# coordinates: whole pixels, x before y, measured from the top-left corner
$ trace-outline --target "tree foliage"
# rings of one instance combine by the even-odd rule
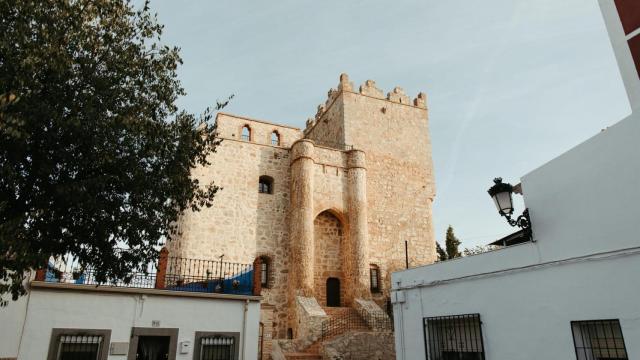
[[[444,250],[436,241],[436,250],[438,258],[438,261],[450,260],[462,256],[458,248],[461,242],[455,235],[452,226],[449,226],[446,233],[445,246]]]
[[[446,252],[449,260],[455,258],[462,256],[458,248],[461,243],[461,241],[455,236],[453,226],[449,226],[446,233],[445,246]]]
[[[127,1],[99,0],[0,0],[0,295],[10,292],[15,299],[26,291],[22,285],[26,271],[44,266],[50,256],[73,255],[82,265],[95,267],[97,281],[125,279],[133,269],[144,269],[147,262],[157,257],[158,245],[175,234],[175,222],[186,208],[197,210],[210,204],[219,188],[214,184],[200,184],[189,175],[193,167],[209,165],[207,157],[219,143],[211,119],[212,108],[197,116],[176,109],[175,100],[184,93],[175,71],[181,63],[178,48],[161,45],[162,28],[146,2],[139,10]],[[123,246],[129,250],[114,252],[116,246]],[[226,103],[217,103],[216,109],[223,107]]]
[[[488,245],[478,245],[472,248],[465,248],[463,251],[463,256],[469,256],[476,255],[487,252],[495,250],[500,248],[498,246]]]

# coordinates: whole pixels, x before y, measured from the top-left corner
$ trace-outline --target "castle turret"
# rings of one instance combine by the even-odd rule
[[[307,296],[313,296],[314,284],[314,210],[313,199],[314,143],[309,140],[303,139],[295,142],[291,149],[291,198],[290,227],[292,276],[294,277],[293,288],[298,295]]]
[[[353,248],[351,253],[354,267],[353,272],[354,276],[352,280],[353,286],[353,296],[356,298],[370,298],[369,269],[369,253],[368,230],[367,207],[367,182],[365,162],[365,152],[358,150],[352,150],[348,152],[347,159],[348,173],[347,200],[348,204],[349,234]]]

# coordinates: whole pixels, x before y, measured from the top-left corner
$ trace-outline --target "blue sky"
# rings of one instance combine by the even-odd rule
[[[285,0],[271,1],[155,1],[151,3],[165,27],[163,42],[181,47],[184,64],[179,71],[179,76],[188,94],[179,101],[179,106],[196,113],[232,93],[237,96],[225,111],[300,127],[325,99],[328,89],[337,85],[339,73],[346,72],[357,86],[372,78],[386,93],[398,85],[413,97],[420,91],[427,92],[437,191],[434,207],[435,238],[441,242],[450,223],[465,247],[485,244],[513,231],[497,213],[486,191],[497,175],[515,184],[525,174],[592,136],[631,112],[596,0],[506,0],[336,1]]]

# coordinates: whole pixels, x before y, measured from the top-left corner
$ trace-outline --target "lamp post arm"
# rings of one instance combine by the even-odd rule
[[[523,213],[514,220],[515,219],[512,219],[510,214],[503,214],[507,220],[509,224],[510,225],[514,227],[516,226],[521,228],[524,229],[529,228],[531,224],[528,209],[525,209]]]

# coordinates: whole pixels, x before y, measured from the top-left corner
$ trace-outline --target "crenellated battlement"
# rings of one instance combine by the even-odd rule
[[[367,80],[359,88],[357,93],[353,84],[346,73],[340,74],[338,88],[332,88],[328,91],[326,101],[322,104],[318,105],[316,113],[313,118],[309,118],[306,122],[305,133],[312,129],[316,124],[322,118],[341,92],[347,92],[354,93],[391,102],[419,108],[426,109],[426,102],[427,98],[425,93],[421,92],[411,102],[410,98],[401,87],[396,87],[385,95],[383,91],[377,87],[374,80]]]

